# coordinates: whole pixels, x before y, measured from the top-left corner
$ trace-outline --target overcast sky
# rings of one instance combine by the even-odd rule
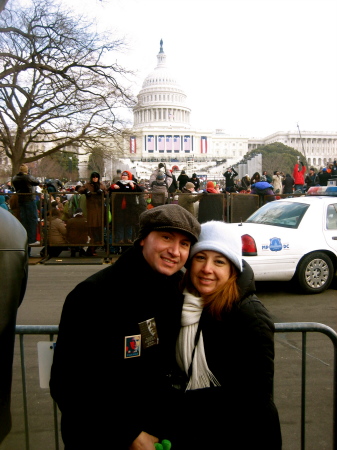
[[[81,11],[96,18],[100,27],[113,29],[117,38],[124,37],[128,45],[128,51],[118,57],[118,62],[137,72],[134,82],[134,94],[138,94],[144,79],[156,66],[160,39],[164,40],[164,51],[167,56],[167,64],[188,96],[187,102],[192,111],[191,123],[195,126],[210,129],[222,128],[227,134],[254,137],[263,137],[278,131],[296,131],[299,123],[300,130],[312,131],[337,132],[337,0],[71,0],[67,0],[66,5],[76,7],[79,3]]]

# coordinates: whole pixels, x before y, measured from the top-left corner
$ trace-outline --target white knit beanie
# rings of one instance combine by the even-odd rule
[[[242,272],[242,246],[241,235],[231,226],[223,222],[217,221],[211,221],[201,225],[201,233],[198,241],[192,248],[190,254],[191,259],[197,252],[208,250],[218,252],[222,254],[227,258]]]

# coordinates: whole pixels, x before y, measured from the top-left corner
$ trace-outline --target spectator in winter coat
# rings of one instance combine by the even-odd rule
[[[259,199],[259,205],[262,206],[264,202],[267,202],[275,200],[273,188],[273,185],[272,185],[266,181],[266,177],[262,174],[260,181],[257,182],[251,185],[251,194],[255,194],[260,196]]]
[[[308,190],[310,187],[315,186],[319,184],[319,179],[317,173],[316,173],[314,168],[310,168],[309,170],[309,174],[305,177],[306,190]]]
[[[179,189],[181,192],[183,188],[189,180],[189,178],[185,172],[185,170],[182,170],[177,180],[179,185]]]
[[[283,187],[282,183],[283,179],[283,177],[281,176],[279,171],[274,171],[272,178],[273,189],[274,193],[278,194],[282,194]]]
[[[328,173],[326,168],[324,167],[322,170],[322,172],[318,173],[318,178],[320,187],[321,186],[327,186],[328,181],[331,177],[332,176]]]
[[[334,160],[332,167],[331,174],[334,178],[335,177],[337,176],[337,160]]]
[[[303,163],[304,162],[299,161],[298,163],[294,165],[293,175],[295,187],[295,191],[298,190],[302,191],[303,193],[304,180],[304,176],[306,169],[306,168]]]
[[[281,450],[282,442],[279,418],[273,399],[274,357],[274,323],[269,313],[255,294],[254,274],[251,268],[242,258],[242,244],[240,235],[226,223],[212,221],[202,225],[199,240],[192,248],[189,263],[182,283],[184,296],[181,326],[176,348],[176,361],[186,379],[186,383],[181,383],[181,405],[175,408],[175,421],[177,425],[177,436],[173,436],[173,448],[177,450],[192,449],[205,450],[218,448],[232,450],[258,449],[263,450]],[[195,415],[186,411],[203,411],[202,420],[196,420]]]
[[[251,185],[259,181],[261,181],[261,176],[259,172],[255,172],[251,178]],[[270,183],[269,180],[268,182]]]
[[[174,194],[178,188],[178,183],[176,178],[175,175],[171,169],[170,171],[172,175],[172,182],[168,189],[168,191],[170,194]]]
[[[156,180],[159,173],[163,173],[165,177],[165,181],[169,189],[173,181],[173,179],[172,174],[170,170],[165,167],[167,166],[163,163],[159,163],[158,166],[158,168],[154,170],[154,171],[151,175],[149,181],[150,187],[152,183],[152,182]]]
[[[62,189],[64,189],[64,185],[62,183],[59,179],[50,179],[46,180],[47,191],[50,193],[57,192]]]
[[[195,186],[192,182],[188,182],[183,189],[181,194],[179,195],[178,204],[184,208],[192,214],[195,215],[194,204],[194,203],[199,201],[203,194],[192,194],[195,190]]]
[[[272,177],[266,172],[268,171],[263,171],[262,176],[263,174],[266,178],[266,181],[271,184],[272,184]]]
[[[200,188],[200,181],[195,172],[194,174],[193,172],[192,176],[189,181],[190,182],[194,184],[194,190],[198,192]]]
[[[105,214],[104,207],[104,200],[103,198],[106,194],[106,188],[104,184],[100,182],[100,174],[97,172],[92,172],[89,182],[85,184],[78,189],[78,194],[85,194],[86,198],[87,217],[90,240],[90,246],[87,252],[88,256],[96,256],[95,250],[96,246],[103,245],[103,231]]]
[[[266,181],[266,177],[265,176],[261,176],[261,181],[259,181],[251,185],[251,194],[268,195],[274,195],[273,186],[274,185],[272,185]]]
[[[33,245],[37,245],[40,243],[36,241],[38,218],[37,208],[35,200],[35,187],[41,183],[37,179],[28,174],[28,165],[22,164],[17,175],[15,175],[12,181],[18,196],[19,210],[20,210],[19,214],[20,220],[27,232],[28,238],[28,244]],[[30,255],[30,248],[29,250],[28,249]]]
[[[250,178],[248,174],[247,174],[242,178],[241,183],[241,185],[242,189],[246,191],[250,189],[251,183],[251,182]]]
[[[74,449],[154,449],[154,443],[166,439],[170,439],[172,423],[172,412],[176,408],[169,383],[171,370],[175,362],[175,346],[179,331],[183,296],[179,291],[182,268],[187,261],[191,244],[196,241],[200,232],[200,226],[194,217],[178,205],[164,205],[141,213],[139,235],[133,246],[121,255],[115,263],[91,276],[77,286],[67,297],[63,309],[51,372],[50,391],[62,413],[61,430],[65,448]],[[139,355],[128,355],[127,343],[133,336],[141,343]],[[153,404],[157,399],[165,406],[159,414],[154,413]],[[148,326],[149,320],[155,326],[159,341],[150,334]],[[89,335],[82,345],[78,345],[85,325]],[[141,412],[133,419],[135,412],[140,408]]]
[[[67,250],[66,230],[66,226],[64,222],[60,219],[61,213],[57,208],[52,208],[50,212],[47,220],[48,234],[48,241],[47,252],[50,257],[58,257],[62,251]],[[44,253],[44,248],[39,252],[42,256]]]
[[[164,173],[160,172],[159,172],[156,178],[156,180],[151,183],[151,203],[154,207],[162,205],[166,203],[167,203],[168,195],[168,187],[166,181],[166,177]]]
[[[283,193],[286,194],[292,194],[293,192],[294,180],[291,176],[291,175],[287,173],[282,183],[283,183]]]
[[[132,244],[134,231],[138,221],[139,213],[139,196],[134,194],[143,192],[142,188],[132,181],[132,173],[129,171],[122,171],[121,180],[110,186],[109,190],[112,194],[112,200],[113,208],[112,215],[115,227],[115,234],[114,241],[118,244]],[[144,209],[147,207],[144,203]],[[118,195],[114,195],[115,192]]]
[[[67,221],[66,230],[66,239],[69,244],[78,245],[84,246],[88,241],[88,226],[87,221],[83,215],[83,212],[81,208],[75,210],[72,218]],[[71,253],[71,257],[75,257],[77,252],[79,252],[79,256],[84,256],[85,254],[83,247],[70,246]]]
[[[235,177],[239,175],[238,174],[233,167],[229,167],[223,174],[223,175],[225,178],[226,186],[226,190],[227,192],[231,192],[233,191],[232,188],[234,187],[235,183]]]

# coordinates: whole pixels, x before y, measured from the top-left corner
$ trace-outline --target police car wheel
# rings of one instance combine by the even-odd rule
[[[296,274],[297,276],[297,280],[302,289],[303,293],[310,294],[315,294],[320,293],[327,289],[331,283],[334,273],[334,268],[331,260],[324,252],[313,252],[303,257],[298,266]]]

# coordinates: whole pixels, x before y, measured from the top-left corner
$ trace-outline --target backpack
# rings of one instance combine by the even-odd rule
[[[161,181],[155,180],[157,181],[153,181],[151,185],[152,189],[152,195],[151,197],[153,206],[157,206],[165,204],[168,197],[168,187],[166,181],[166,180]]]

